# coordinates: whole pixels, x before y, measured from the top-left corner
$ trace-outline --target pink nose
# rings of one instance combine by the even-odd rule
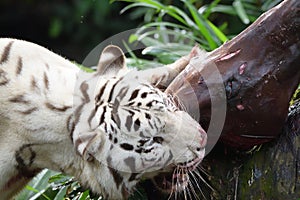
[[[207,134],[206,133],[200,125],[198,128],[198,130],[200,134],[201,140],[200,138],[200,143],[201,147],[204,147],[206,145],[207,141]]]

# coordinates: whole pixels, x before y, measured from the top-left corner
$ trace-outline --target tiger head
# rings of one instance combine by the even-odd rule
[[[204,159],[206,140],[206,134],[199,124],[187,113],[178,109],[173,102],[172,98],[139,76],[140,72],[135,70],[127,70],[125,63],[125,56],[120,48],[110,45],[104,49],[100,58],[97,71],[80,83],[78,97],[80,102],[74,114],[75,127],[73,134],[73,142],[78,152],[85,161],[85,171],[95,180],[87,180],[89,186],[94,190],[111,199],[117,199],[126,198],[131,190],[141,178],[155,176],[158,172],[171,170],[177,167],[193,169]],[[151,68],[148,73],[151,77]]]

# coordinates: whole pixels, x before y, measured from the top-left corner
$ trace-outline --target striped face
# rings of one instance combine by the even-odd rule
[[[130,184],[134,184],[144,175],[154,174],[160,170],[171,168],[178,165],[196,165],[203,159],[205,150],[204,149],[206,142],[206,135],[200,125],[185,112],[178,110],[170,97],[144,80],[140,79],[138,71],[124,71],[124,60],[123,53],[114,47],[109,46],[102,54],[100,61],[100,69],[89,79],[82,82],[80,86],[81,94],[78,94],[79,99],[78,101],[82,100],[75,113],[75,126],[73,134],[73,141],[79,153],[87,160],[107,167],[114,178],[116,191],[123,183],[128,189]],[[117,57],[121,55],[115,62],[108,64],[104,61],[106,57]],[[106,63],[103,70],[101,64]]]
[[[136,173],[141,173],[150,170],[150,171],[159,169],[163,166],[167,166],[171,161],[173,156],[171,151],[164,146],[165,134],[168,123],[165,119],[170,117],[168,115],[174,112],[174,106],[170,102],[164,93],[153,87],[145,83],[141,83],[138,78],[132,79],[132,72],[120,79],[111,79],[103,81],[105,88],[102,94],[108,94],[103,96],[99,94],[95,96],[95,115],[92,121],[93,127],[102,133],[105,137],[103,145],[109,148],[110,154],[116,154],[108,159],[116,162],[111,162],[111,167],[116,168],[121,171]],[[123,161],[122,165],[119,161]],[[101,158],[100,154],[99,159]]]

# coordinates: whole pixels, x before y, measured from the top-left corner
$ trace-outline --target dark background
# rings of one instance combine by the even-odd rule
[[[134,20],[130,17],[130,13],[120,14],[121,10],[127,3],[117,2],[110,4],[108,0],[55,0],[51,1],[41,0],[0,0],[0,37],[7,37],[21,39],[33,42],[48,48],[57,53],[71,60],[81,63],[90,50],[107,38],[122,31],[137,27],[139,23],[138,20]]]

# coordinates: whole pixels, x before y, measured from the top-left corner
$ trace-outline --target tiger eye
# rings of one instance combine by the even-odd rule
[[[126,143],[122,143],[121,145],[120,143],[120,147],[124,149],[125,150],[130,151],[134,149],[134,146],[130,144]]]
[[[147,94],[146,92],[142,93],[141,96],[142,98],[146,98]]]
[[[156,143],[163,144],[161,143],[165,140],[161,137],[157,136],[158,137],[153,137],[153,141]]]

